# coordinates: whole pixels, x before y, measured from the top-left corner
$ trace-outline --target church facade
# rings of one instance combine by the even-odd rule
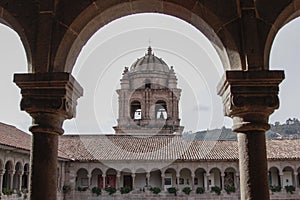
[[[174,194],[169,192],[176,189],[177,199],[186,199],[190,197],[194,199],[239,199],[240,193],[239,189],[240,183],[238,148],[237,141],[229,141],[195,140],[182,133],[184,127],[180,124],[179,111],[179,105],[181,90],[177,85],[177,78],[173,67],[169,67],[162,59],[154,55],[150,46],[145,55],[132,64],[130,68],[125,67],[121,80],[121,87],[117,90],[119,106],[118,124],[114,126],[115,134],[107,135],[65,135],[60,137],[58,147],[57,179],[58,199],[72,200],[89,199],[174,199]],[[29,162],[31,136],[5,124],[1,124],[0,165],[0,185],[3,199],[24,199],[30,185],[29,172]],[[299,140],[267,140],[268,174],[272,199],[300,199],[300,149]],[[95,189],[100,188],[103,193],[99,196],[95,195]],[[161,191],[157,194],[153,194],[154,188]],[[17,194],[8,195],[9,190]],[[123,194],[126,188],[130,193]],[[284,188],[292,188],[291,192]],[[186,190],[192,190],[188,195]]]

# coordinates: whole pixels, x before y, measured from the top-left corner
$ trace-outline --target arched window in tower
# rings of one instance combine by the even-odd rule
[[[151,81],[148,79],[146,79],[145,82],[145,89],[149,88],[150,90],[151,88]]]
[[[165,101],[160,101],[162,100],[158,101],[155,104],[155,113],[156,119],[167,119],[167,106]]]
[[[131,113],[131,118],[135,120],[141,119],[142,112],[141,107],[141,103],[138,101],[133,101],[131,104],[131,109],[130,107]]]

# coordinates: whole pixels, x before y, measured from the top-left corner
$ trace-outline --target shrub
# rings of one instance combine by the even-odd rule
[[[280,192],[282,188],[282,187],[278,185],[279,186],[271,185],[270,188],[271,191],[274,192]]]
[[[206,190],[202,187],[197,187],[196,192],[198,194],[203,194],[205,191]]]
[[[71,190],[71,186],[67,185],[64,185],[63,188],[63,193],[69,193]]]
[[[128,187],[121,187],[120,190],[121,194],[126,194],[130,192],[132,190]]]
[[[230,185],[226,185],[225,188],[225,190],[227,194],[233,193],[237,190],[236,189],[235,187]]]
[[[293,194],[294,190],[295,192],[295,187],[292,185],[288,185],[284,187],[286,188],[285,189],[287,193]]]
[[[217,186],[213,186],[212,188],[211,186],[211,192],[214,192],[218,195],[222,194],[221,193],[221,188]]]
[[[101,192],[102,194],[101,188],[95,186],[95,187],[92,188],[92,193],[96,194],[97,196],[101,195]]]
[[[7,189],[3,189],[2,192],[3,194],[8,196],[13,194],[13,190]]]
[[[161,191],[161,189],[157,187],[151,187],[150,190],[151,191],[155,194],[159,194]]]
[[[185,187],[181,190],[186,194],[189,195],[192,190],[190,187]]]
[[[105,191],[109,193],[109,195],[111,195],[115,193],[116,192],[116,188],[112,187],[107,187],[106,186]]]
[[[174,196],[177,196],[177,189],[174,187],[170,187],[169,189],[168,187],[168,191],[170,194],[174,194]]]

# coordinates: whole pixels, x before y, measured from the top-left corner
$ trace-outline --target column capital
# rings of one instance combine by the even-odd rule
[[[265,131],[269,129],[268,119],[270,114],[279,107],[279,99],[278,97],[279,85],[284,78],[284,71],[226,71],[218,86],[218,95],[222,96],[222,100],[224,105],[224,111],[226,116],[233,118],[234,125],[232,127],[234,131],[241,132],[255,130],[260,130]]]
[[[14,75],[14,81],[21,90],[22,98],[21,103],[21,110],[25,111],[31,115],[34,121],[30,129],[31,132],[50,133],[63,134],[62,124],[65,119],[70,119],[75,116],[76,112],[77,99],[82,95],[83,91],[82,87],[77,82],[70,73],[60,72],[51,72],[47,73],[39,73],[17,74]]]

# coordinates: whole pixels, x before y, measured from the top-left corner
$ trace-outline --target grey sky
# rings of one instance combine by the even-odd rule
[[[193,131],[220,127],[224,125],[230,126],[232,120],[223,118],[221,98],[216,95],[216,86],[223,73],[223,69],[215,51],[205,37],[195,28],[181,20],[170,16],[155,14],[144,14],[142,15],[135,15],[119,19],[105,26],[95,34],[81,52],[72,73],[84,88],[84,95],[78,102],[76,119],[65,121],[64,126],[67,133],[113,133],[112,126],[116,125],[117,113],[117,96],[115,91],[119,86],[119,82],[124,66],[129,66],[137,59],[144,55],[149,44],[149,39],[155,55],[162,58],[169,66],[174,66],[178,79],[178,86],[183,90],[180,105],[182,123],[186,131]],[[300,31],[300,20],[295,20],[282,29],[277,37],[272,49],[271,62],[271,68],[284,69],[287,77],[281,86],[280,96],[281,100],[281,108],[271,118],[271,122],[278,121],[283,122],[289,117],[299,117],[299,109],[297,108],[300,96],[296,88],[300,81],[297,76],[299,70],[297,65],[299,57],[300,45],[297,35]],[[30,124],[30,117],[25,113],[19,111],[19,103],[20,99],[19,90],[12,82],[13,72],[26,72],[27,66],[23,48],[16,34],[1,25],[0,30],[1,39],[0,58],[2,65],[1,83],[2,100],[0,121],[14,125],[23,130],[27,131]]]

